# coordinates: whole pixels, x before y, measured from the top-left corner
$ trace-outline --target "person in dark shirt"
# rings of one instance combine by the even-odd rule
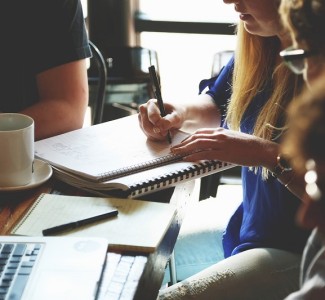
[[[0,70],[1,75],[0,88],[0,112],[18,112],[31,116],[35,122],[35,139],[38,140],[82,127],[88,102],[88,88],[86,58],[92,56],[88,41],[81,4],[79,0],[12,0],[1,3],[0,33],[2,38],[2,44],[0,52],[1,65]]]

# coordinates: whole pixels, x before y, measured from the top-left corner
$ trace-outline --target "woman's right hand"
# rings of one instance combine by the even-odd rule
[[[166,140],[166,136],[169,130],[172,134],[173,129],[179,129],[182,125],[184,121],[184,114],[182,110],[181,106],[176,106],[166,102],[165,105],[166,116],[164,117],[161,116],[157,101],[156,99],[150,99],[148,102],[139,106],[139,112],[138,116],[139,122],[141,128],[145,134],[149,139],[159,141]]]
[[[156,99],[151,99],[146,103],[139,106],[139,113],[138,115],[140,126],[145,134],[149,139],[159,141],[166,140],[167,131],[169,130],[173,136],[173,131],[181,128],[188,132],[193,132],[199,128],[214,127],[220,126],[220,120],[221,118],[219,109],[212,98],[206,94],[202,94],[200,95],[196,95],[192,97],[176,101],[172,103],[168,101],[164,103],[166,113],[166,117],[161,117],[159,107]]]

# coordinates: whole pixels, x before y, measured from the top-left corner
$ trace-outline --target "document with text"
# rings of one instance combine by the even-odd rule
[[[170,153],[170,144],[166,141],[157,142],[148,140],[140,128],[136,114],[127,117],[84,128],[35,142],[35,156],[50,163],[57,178],[74,186],[106,195],[114,195],[114,192],[125,192],[120,195],[133,197],[169,187],[175,185],[181,181],[188,180],[203,176],[229,168],[230,164],[218,161],[205,161],[196,163],[182,161],[182,157],[177,156]],[[173,132],[172,145],[178,144],[190,134],[179,130]]]

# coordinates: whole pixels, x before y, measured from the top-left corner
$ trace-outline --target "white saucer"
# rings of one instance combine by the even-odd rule
[[[0,187],[0,192],[19,191],[21,191],[31,189],[36,187],[47,181],[51,176],[53,171],[52,170],[51,166],[47,163],[41,160],[35,158],[34,163],[34,173],[33,173],[31,182],[28,184],[23,186],[7,187]]]

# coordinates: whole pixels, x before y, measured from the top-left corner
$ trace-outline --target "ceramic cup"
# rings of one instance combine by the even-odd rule
[[[34,120],[30,117],[22,114],[14,113],[0,113],[0,187],[10,187],[23,186],[29,184],[32,179],[34,155]]]

